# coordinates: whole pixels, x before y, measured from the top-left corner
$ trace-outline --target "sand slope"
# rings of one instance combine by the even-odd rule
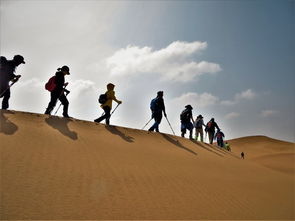
[[[1,178],[0,219],[7,219],[294,219],[294,175],[265,167],[250,160],[240,160],[238,154],[238,142],[248,148],[247,139],[231,143],[235,153],[229,153],[208,145],[169,135],[154,133],[120,127],[106,127],[102,124],[35,114],[0,110],[0,153],[1,158],[0,171]],[[286,152],[293,153],[291,148]],[[290,162],[285,162],[288,168]]]

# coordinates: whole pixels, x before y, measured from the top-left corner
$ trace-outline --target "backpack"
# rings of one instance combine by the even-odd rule
[[[99,97],[98,102],[101,104],[105,104],[107,101],[108,100],[107,97],[106,92],[105,94],[101,94]]]
[[[158,102],[157,98],[155,98],[151,100],[150,107],[151,111],[153,111],[153,112],[157,110],[158,110]]]
[[[45,89],[51,92],[56,88],[55,77],[54,75],[53,77],[51,77],[45,85]]]
[[[197,128],[202,128],[203,123],[202,125],[202,119],[200,119],[196,121],[195,126]]]
[[[213,121],[212,123],[211,121],[207,123],[207,129],[212,129],[213,127]]]
[[[183,121],[190,121],[190,117],[189,110],[185,109],[185,111],[184,109],[180,115],[180,120]]]

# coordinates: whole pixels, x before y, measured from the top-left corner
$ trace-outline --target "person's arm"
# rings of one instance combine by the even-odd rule
[[[115,98],[115,94],[114,90],[112,94],[111,92],[110,99],[111,99],[115,101],[119,104],[123,103],[121,102],[123,101],[117,100],[116,96]]]

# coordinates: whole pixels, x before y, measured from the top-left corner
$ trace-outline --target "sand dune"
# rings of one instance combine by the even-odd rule
[[[294,208],[294,174],[289,172],[293,162],[284,159],[294,157],[294,144],[284,144],[275,140],[267,140],[268,145],[260,145],[252,141],[257,138],[242,138],[230,141],[233,151],[230,153],[209,145],[170,135],[112,126],[78,120],[49,117],[44,115],[10,111],[0,111],[0,146],[1,162],[0,166],[1,184],[0,219],[157,219],[295,219]],[[246,153],[246,160],[241,160],[238,153],[243,149]],[[279,163],[270,164],[272,158],[281,159]],[[269,169],[274,165],[284,170]]]

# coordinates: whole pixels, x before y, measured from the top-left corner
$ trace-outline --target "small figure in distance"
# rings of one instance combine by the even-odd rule
[[[229,151],[231,151],[230,144],[226,141],[225,140],[224,145],[225,149]]]
[[[224,135],[223,131],[222,133],[221,130],[222,129],[218,129],[215,135],[215,139],[217,140],[217,145],[222,148],[224,145],[223,141]]]
[[[215,133],[215,128],[219,129],[219,128],[217,124],[214,119],[215,118],[211,118],[211,119],[207,124],[205,130],[208,134],[209,138],[209,143],[212,144],[213,144],[213,141]]]
[[[244,155],[245,156],[244,152],[241,152],[241,159],[244,159]]]
[[[193,139],[192,137],[193,127],[194,129],[193,125],[194,121],[192,115],[192,109],[193,109],[191,105],[186,105],[185,108],[180,115],[181,125],[181,135],[183,138],[186,132],[186,129],[188,129],[190,134],[189,135],[189,139]]]
[[[198,117],[196,119],[194,126],[196,130],[195,133],[195,139],[198,140],[198,136],[200,135],[200,141],[203,142],[203,126],[207,126],[204,124],[203,117],[202,115],[198,115]]]
[[[152,117],[155,121],[153,125],[150,127],[148,131],[154,131],[159,132],[159,126],[161,122],[162,118],[162,112],[163,112],[165,117],[167,117],[165,110],[165,108],[163,96],[163,91],[158,91],[157,93],[157,97],[153,99],[152,100],[150,104],[150,108],[152,112]]]
[[[113,100],[120,104],[123,102],[119,100],[115,97],[115,93],[114,89],[115,85],[111,83],[108,84],[107,85],[107,90],[105,94],[106,95],[106,99],[101,105],[101,107],[104,111],[104,115],[94,120],[94,122],[96,122],[98,123],[105,119],[106,123],[106,125],[109,125],[110,123],[111,112],[112,106],[112,102]]]
[[[10,88],[13,85],[9,85],[10,80],[14,84],[15,82],[16,83],[21,76],[22,75],[15,75],[16,68],[21,64],[25,64],[24,57],[20,55],[15,55],[13,59],[14,60],[8,60],[3,56],[1,56],[0,65],[0,98],[4,97],[3,98],[2,103],[2,109],[6,109],[5,110],[9,108]]]
[[[63,105],[63,116],[67,118],[69,118],[68,111],[69,102],[65,94],[66,93],[67,94],[71,92],[65,88],[68,84],[68,82],[65,83],[65,75],[70,75],[70,71],[69,67],[65,65],[61,68],[58,68],[57,71],[54,76],[50,79],[46,85],[50,83],[52,87],[50,90],[45,88],[51,92],[51,99],[46,109],[45,114],[49,114],[50,115],[54,108],[56,104],[58,99],[60,100]]]

